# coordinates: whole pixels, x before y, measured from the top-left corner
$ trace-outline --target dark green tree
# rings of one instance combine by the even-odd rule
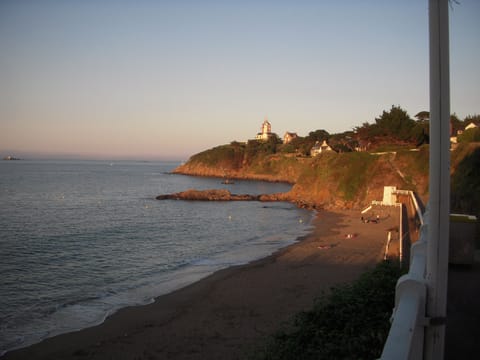
[[[326,130],[320,129],[321,130],[317,130],[310,132],[307,138],[309,139],[307,140],[318,141],[328,140],[330,136],[330,135]]]
[[[288,145],[290,145],[295,148],[295,152],[303,156],[308,156],[310,152],[311,147],[313,146],[314,142],[307,137],[298,137],[293,139],[291,143]]]
[[[289,145],[288,149],[291,151],[292,148],[294,148],[296,153],[305,156],[309,155],[311,149],[317,141],[321,141],[330,139],[330,134],[326,130],[320,129],[322,130],[317,130],[310,132],[308,136],[304,137],[298,137],[292,140],[292,141]]]
[[[455,135],[456,134],[458,130],[463,130],[463,129],[465,125],[458,117],[455,113],[450,116],[451,135]]]
[[[392,106],[389,112],[384,111],[380,117],[375,119],[375,121],[381,136],[387,136],[391,138],[396,139],[407,142],[415,142],[414,135],[412,132],[416,124],[414,120],[410,118],[407,112],[399,106]]]
[[[340,133],[332,134],[329,139],[329,144],[335,151],[340,152],[348,152],[355,151],[355,149],[358,145],[358,141],[356,138],[356,134],[352,131],[347,131]]]
[[[249,140],[246,146],[245,151],[245,159],[246,163],[250,163],[255,157],[260,156],[264,156],[277,153],[277,149],[282,143],[281,139],[276,134],[272,134],[272,136],[267,140]]]
[[[474,123],[478,125],[476,126],[480,126],[480,115],[476,114],[474,115],[469,115],[465,117],[464,121],[463,121],[465,126],[473,122]]]
[[[458,137],[458,142],[460,143],[473,142],[480,142],[480,128],[478,127],[466,130],[460,135]]]
[[[415,115],[415,119],[416,117],[418,121],[426,121],[430,119],[430,113],[427,111],[421,111]]]
[[[358,139],[362,141],[367,141],[372,139],[379,135],[378,132],[378,126],[375,124],[369,124],[368,122],[364,122],[361,127],[356,127],[354,130]]]

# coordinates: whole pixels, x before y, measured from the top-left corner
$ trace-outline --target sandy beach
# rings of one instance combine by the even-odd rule
[[[243,359],[263,343],[268,336],[277,330],[297,312],[311,307],[315,298],[334,285],[351,281],[382,259],[387,238],[387,230],[398,225],[398,217],[393,214],[382,213],[379,223],[365,223],[360,220],[361,213],[352,209],[332,212],[320,211],[314,222],[312,232],[298,242],[266,258],[244,265],[221,270],[202,280],[172,293],[157,298],[155,302],[149,305],[122,309],[98,326],[54,337],[32,346],[5,354],[2,359]]]

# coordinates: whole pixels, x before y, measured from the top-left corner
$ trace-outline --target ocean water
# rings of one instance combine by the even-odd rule
[[[0,161],[0,355],[9,350],[29,345],[51,336],[99,324],[109,315],[122,307],[149,303],[157,296],[170,292],[200,279],[219,269],[265,257],[280,248],[292,243],[309,230],[312,213],[287,203],[157,201],[154,196],[190,189],[228,188],[233,193],[256,194],[286,191],[291,187],[287,184],[252,181],[238,181],[233,185],[222,185],[219,179],[183,176],[169,173],[178,163],[160,162],[55,161],[23,161]]]

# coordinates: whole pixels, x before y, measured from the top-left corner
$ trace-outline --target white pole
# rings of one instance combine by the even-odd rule
[[[400,202],[399,207],[399,255],[399,259],[400,267],[403,268],[403,251],[404,241],[403,222],[403,206]]]
[[[425,335],[425,359],[444,359],[444,345],[447,298],[449,225],[450,191],[450,145],[449,122],[450,118],[449,79],[449,47],[448,0],[429,0],[430,88],[430,141],[429,212],[429,224],[427,258],[427,281],[428,291],[426,312],[430,322]]]

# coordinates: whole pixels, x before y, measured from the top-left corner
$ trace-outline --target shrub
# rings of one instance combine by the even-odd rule
[[[325,294],[317,300],[312,310],[300,313],[295,318],[293,323],[288,329],[278,332],[267,344],[263,350],[256,354],[251,358],[264,360],[277,359],[374,359],[380,356],[390,328],[389,321],[394,304],[395,284],[401,273],[398,263],[382,262],[372,270],[364,274],[356,281],[350,284],[333,288],[329,294]]]
[[[458,142],[462,143],[473,142],[480,142],[480,128],[478,127],[476,128],[468,129],[458,136]]]

